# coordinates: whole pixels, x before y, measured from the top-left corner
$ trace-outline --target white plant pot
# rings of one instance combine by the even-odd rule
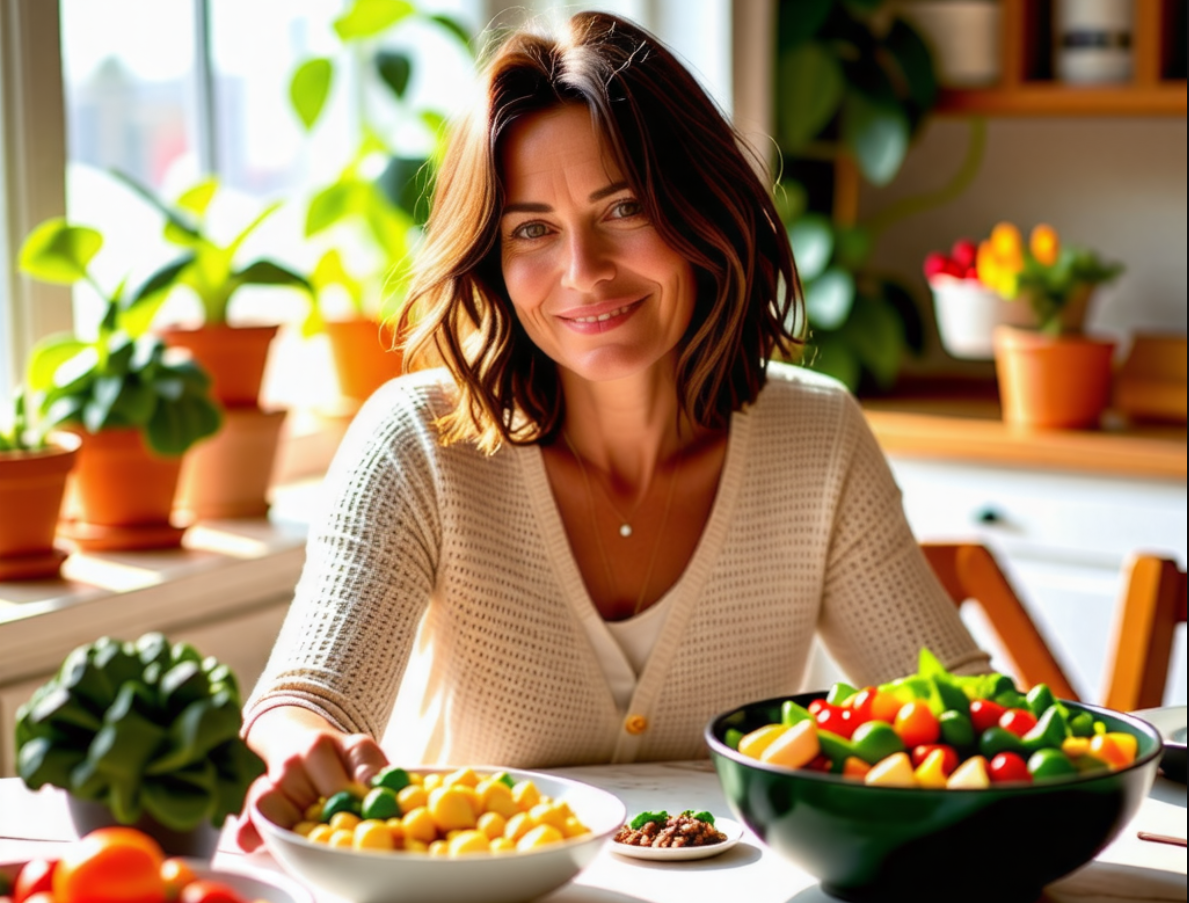
[[[1001,325],[1027,326],[1033,323],[1032,313],[1027,303],[1006,301],[994,292],[975,281],[940,277],[931,282],[937,326],[942,345],[951,356],[962,359],[991,360],[994,356],[992,337],[995,327]]]
[[[1056,74],[1060,81],[1071,84],[1105,84],[1130,82],[1132,75],[1133,0],[1057,0],[1054,16],[1054,31]]]

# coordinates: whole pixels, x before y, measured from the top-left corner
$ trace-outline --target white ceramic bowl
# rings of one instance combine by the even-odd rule
[[[568,882],[587,866],[626,819],[625,805],[614,795],[590,785],[535,772],[505,769],[515,780],[531,779],[542,794],[566,802],[591,833],[530,851],[501,854],[472,854],[455,858],[430,856],[422,853],[353,851],[320,845],[260,817],[260,830],[268,850],[287,872],[301,881],[352,903],[519,903],[539,897]],[[493,773],[504,769],[475,766],[477,773]],[[449,769],[415,769],[423,773]]]

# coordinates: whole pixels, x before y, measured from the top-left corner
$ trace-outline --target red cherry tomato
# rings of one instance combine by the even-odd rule
[[[855,720],[855,727],[868,721],[877,720],[892,724],[902,704],[895,695],[872,686],[868,686],[860,690],[855,694],[851,707]]]
[[[60,860],[54,872],[53,895],[57,903],[99,903],[116,899],[122,903],[163,903],[165,896],[160,870],[165,857],[156,841],[135,829],[126,827],[106,827],[93,831],[69,848]]]
[[[872,719],[872,707],[875,696],[878,691],[876,687],[868,686],[861,688],[847,700],[846,705],[851,711],[856,726]]]
[[[828,704],[824,698],[818,698],[813,700],[808,704],[807,709],[811,714],[816,715]]]
[[[820,729],[828,731],[849,740],[857,725],[853,719],[853,712],[840,706],[832,705],[826,702],[815,714],[815,722]]]
[[[21,868],[13,888],[13,903],[24,903],[35,894],[41,892],[51,892],[53,887],[53,874],[57,864],[57,860],[43,859],[32,859]]]
[[[226,885],[216,881],[201,879],[188,884],[184,887],[179,898],[179,903],[244,903],[242,897],[232,889]]]
[[[998,722],[1000,727],[1020,737],[1028,733],[1037,723],[1037,719],[1029,710],[1014,708],[1004,712]]]
[[[989,728],[998,724],[1000,719],[1005,712],[1005,708],[990,700],[977,699],[970,703],[970,717],[976,733],[980,735]]]
[[[823,755],[818,755],[805,766],[806,769],[815,771],[826,772],[830,772],[832,768],[832,763],[830,759]]]
[[[893,728],[907,747],[912,748],[916,746],[936,743],[940,735],[940,727],[937,719],[929,708],[928,704],[920,699],[903,704],[895,718]]]
[[[914,769],[921,765],[931,752],[941,750],[943,754],[943,761],[942,770],[947,777],[955,770],[960,763],[959,755],[953,747],[946,744],[923,744],[911,748],[910,757]]]
[[[1016,782],[1031,783],[1032,777],[1023,758],[1014,752],[1004,751],[994,756],[988,766],[988,776],[992,783],[999,783]]]

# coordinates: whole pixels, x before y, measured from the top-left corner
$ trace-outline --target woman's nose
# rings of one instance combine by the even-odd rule
[[[567,256],[564,266],[562,281],[563,287],[573,291],[587,293],[601,282],[611,279],[615,274],[615,267],[609,250],[598,236],[582,230],[576,230],[570,233],[566,246]]]

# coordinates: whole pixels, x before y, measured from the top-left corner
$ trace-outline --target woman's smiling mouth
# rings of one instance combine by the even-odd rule
[[[577,315],[570,313],[558,315],[563,323],[576,331],[586,333],[595,333],[605,331],[615,327],[622,323],[636,311],[645,299],[641,299],[609,309],[605,309],[596,313]]]

